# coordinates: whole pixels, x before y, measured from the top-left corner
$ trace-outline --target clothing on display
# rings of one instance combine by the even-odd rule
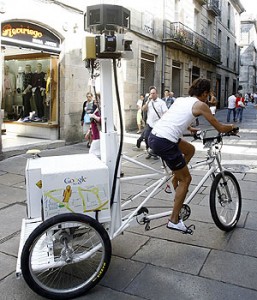
[[[50,68],[51,59],[43,59],[39,61],[36,59],[24,59],[22,56],[20,59],[14,60],[15,59],[5,60],[5,63],[2,86],[2,103],[1,107],[4,111],[4,120],[27,122],[46,122],[50,120],[56,121],[56,113],[57,107],[56,96],[57,98],[56,78],[52,78],[55,70]],[[35,112],[32,119],[30,118],[31,112]],[[55,82],[55,88],[52,87],[53,82]],[[56,68],[57,64],[54,65]]]
[[[32,111],[31,107],[31,103],[32,91],[31,92],[32,84],[32,78],[31,65],[26,65],[25,70],[25,71],[23,74],[23,96],[23,104],[24,108],[23,117],[28,117],[30,112]]]
[[[11,71],[10,73],[9,67],[7,64],[4,68],[4,72],[3,89],[3,98],[2,107],[4,110],[7,117],[12,119],[13,117],[13,112],[14,96],[14,92],[16,88],[16,80],[15,76]]]
[[[32,79],[32,92],[34,97],[37,110],[37,115],[40,119],[41,118],[44,116],[44,100],[46,85],[45,75],[47,74],[42,71],[42,64],[40,63],[38,63],[36,72],[33,74]]]

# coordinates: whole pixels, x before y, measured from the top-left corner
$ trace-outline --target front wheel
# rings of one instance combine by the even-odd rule
[[[241,213],[241,208],[242,204],[241,193],[240,187],[236,178],[232,173],[228,171],[224,171],[216,175],[214,179],[211,187],[210,196],[210,208],[212,217],[217,227],[224,231],[231,231],[236,225],[240,217]]]
[[[52,299],[73,299],[83,294],[96,285],[104,275],[108,268],[111,257],[111,243],[108,234],[102,225],[92,218],[82,214],[68,213],[55,216],[41,223],[30,235],[26,241],[23,248],[21,258],[21,269],[24,279],[31,289],[41,296]]]

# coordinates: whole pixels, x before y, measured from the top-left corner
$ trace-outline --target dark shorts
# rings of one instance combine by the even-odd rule
[[[156,154],[164,160],[169,168],[174,171],[177,170],[182,169],[185,165],[186,167],[186,162],[183,155],[178,146],[179,142],[177,143],[172,142],[164,138],[161,138],[151,133],[148,139],[149,146],[153,151]]]

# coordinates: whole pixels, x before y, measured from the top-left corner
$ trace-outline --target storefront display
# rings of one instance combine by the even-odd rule
[[[4,65],[5,75],[4,73],[3,88],[2,107],[4,110],[4,120],[24,122],[57,122],[57,117],[56,113],[57,111],[57,83],[57,78],[51,77],[58,73],[56,71],[57,66],[56,57],[48,57],[40,59],[26,59],[26,55],[21,55],[19,56],[5,57]]]
[[[2,22],[2,45],[3,69],[2,92],[1,107],[4,115],[3,122],[8,131],[19,135],[32,136],[46,138],[52,136],[55,140],[58,136],[58,127],[59,123],[58,116],[58,61],[60,50],[60,39],[53,33],[42,27],[32,23],[20,21]],[[34,125],[42,127],[40,131],[35,129]]]

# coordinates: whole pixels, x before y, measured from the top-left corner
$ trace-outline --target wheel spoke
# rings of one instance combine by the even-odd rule
[[[212,185],[210,195],[210,207],[213,219],[215,223],[219,228],[223,230],[228,231],[234,228],[240,216],[241,212],[241,194],[239,185],[235,177],[232,173],[226,171],[223,173],[219,173],[215,178]]]
[[[109,238],[103,227],[95,220],[86,216],[78,214],[64,214],[53,220],[49,219],[38,226],[25,243],[22,255],[22,272],[26,281],[34,291],[43,296],[56,299],[66,299],[79,296],[91,288],[99,281],[106,271],[110,262],[111,252],[111,246]]]

